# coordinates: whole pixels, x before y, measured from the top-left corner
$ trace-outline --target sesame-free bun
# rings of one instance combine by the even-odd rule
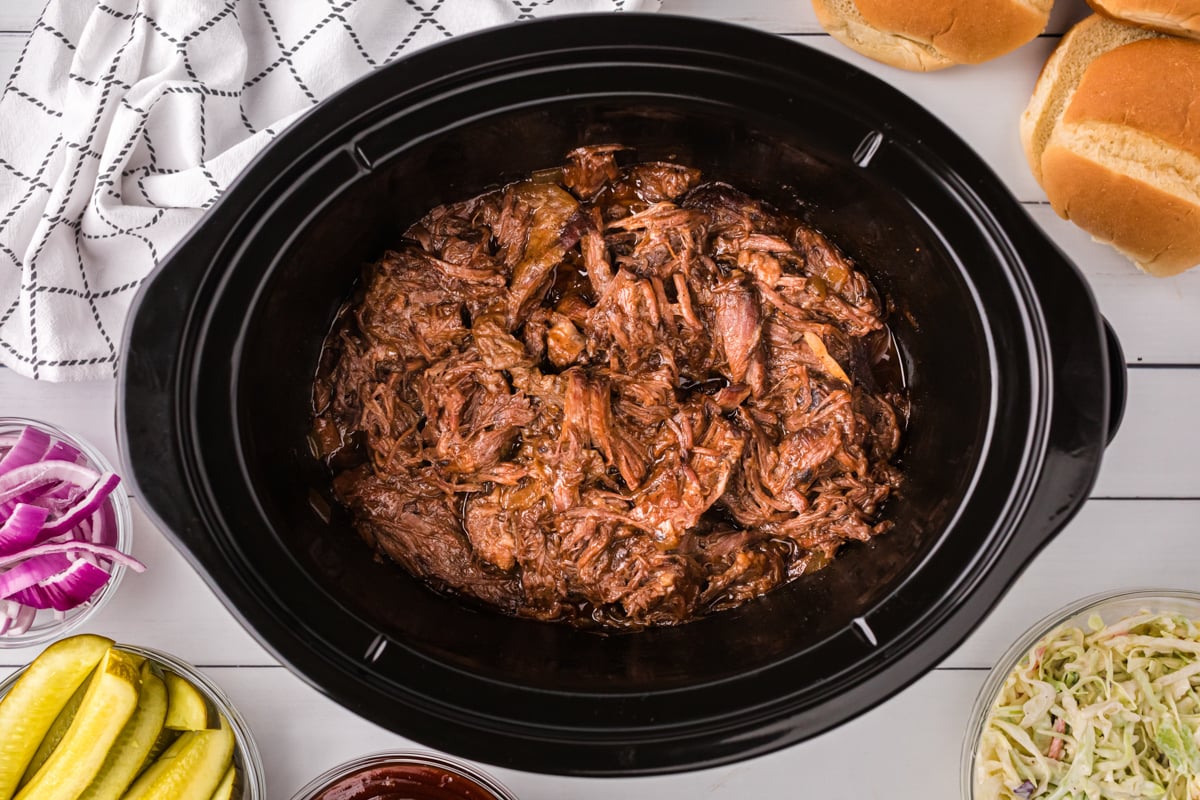
[[[1150,31],[1114,22],[1093,14],[1074,26],[1063,38],[1044,66],[1035,86],[1033,95],[1020,120],[1020,135],[1027,159],[1036,179],[1042,180],[1041,157],[1052,131],[1060,120],[1068,100],[1077,87],[1086,69],[1094,59],[1112,50],[1133,42],[1159,36]]]
[[[1160,276],[1173,275],[1200,263],[1200,102],[1194,102],[1200,81],[1200,42],[1162,36],[1093,16],[1070,31],[1046,65],[1022,121],[1021,134],[1027,156],[1056,213],[1080,226],[1096,239],[1113,245],[1147,272]]]
[[[1110,18],[1163,32],[1187,37],[1200,39],[1200,0],[1088,0],[1093,9]]]
[[[1032,40],[1046,28],[1053,0],[813,0],[813,6],[820,23],[832,36],[858,52],[883,63],[913,71],[931,71],[959,64],[979,63],[1000,56]]]

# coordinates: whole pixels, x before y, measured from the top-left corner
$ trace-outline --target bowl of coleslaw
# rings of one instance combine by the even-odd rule
[[[962,753],[962,797],[974,800],[1048,800],[1052,798],[1153,798],[1187,800],[1200,797],[1200,593],[1169,590],[1136,590],[1092,596],[1071,604],[1034,625],[1003,656],[987,677],[973,708]]]

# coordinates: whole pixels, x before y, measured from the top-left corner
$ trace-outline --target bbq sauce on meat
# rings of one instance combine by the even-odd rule
[[[672,163],[617,164],[618,146],[572,150],[563,167],[465,201],[434,208],[363,274],[360,288],[342,310],[326,344],[314,386],[313,447],[333,471],[333,490],[369,546],[435,587],[520,616],[618,628],[679,623],[744,602],[829,562],[846,540],[864,541],[889,530],[881,508],[902,481],[895,459],[907,410],[898,358],[879,297],[864,275],[821,233],[724,183],[704,182],[698,170]]]

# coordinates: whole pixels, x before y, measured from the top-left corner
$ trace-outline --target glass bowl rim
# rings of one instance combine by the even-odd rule
[[[1196,620],[1200,621],[1200,591],[1180,589],[1129,588],[1092,594],[1074,601],[1046,615],[1030,626],[1009,646],[988,672],[972,706],[962,745],[960,771],[960,793],[963,800],[975,800],[975,759],[984,724],[1002,684],[1033,645],[1056,629],[1084,614],[1097,613],[1107,606],[1123,602],[1140,601],[1161,601],[1164,605],[1181,601],[1196,605]]]
[[[44,646],[73,632],[105,606],[115,594],[127,570],[123,564],[115,563],[110,573],[112,577],[97,594],[86,603],[69,612],[64,618],[18,635],[0,635],[0,650]],[[9,427],[34,427],[79,449],[91,466],[101,472],[115,472],[114,466],[91,442],[52,423],[20,416],[0,416],[0,431]],[[123,553],[132,554],[132,511],[126,487],[123,481],[107,498],[113,510],[117,532],[116,548]]]
[[[312,800],[332,782],[349,776],[361,769],[373,766],[396,765],[413,765],[434,766],[459,775],[478,784],[481,788],[492,793],[497,800],[518,800],[507,788],[491,775],[472,764],[435,751],[399,748],[380,751],[360,756],[332,767],[322,773],[307,783],[293,795],[291,800]]]
[[[266,800],[265,772],[259,751],[249,726],[225,693],[219,686],[193,665],[161,650],[143,646],[115,642],[112,647],[151,659],[175,672],[198,688],[220,711],[227,719],[234,733],[236,746],[242,760],[243,792],[240,800]],[[0,700],[4,697],[30,665],[25,664],[0,681]]]

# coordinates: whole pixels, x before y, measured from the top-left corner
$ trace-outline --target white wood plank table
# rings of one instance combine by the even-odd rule
[[[954,798],[958,792],[959,752],[970,706],[990,665],[1027,626],[1061,605],[1092,593],[1139,586],[1200,589],[1200,458],[1200,429],[1194,413],[1200,398],[1200,269],[1165,282],[1143,276],[1123,259],[1054,215],[1025,165],[1016,136],[1016,122],[1043,62],[1068,26],[1087,13],[1083,0],[1059,0],[1049,32],[1015,53],[988,64],[927,75],[909,74],[876,64],[849,51],[819,31],[807,0],[664,0],[664,11],[728,20],[778,33],[846,60],[897,86],[942,118],[983,156],[1048,234],[1085,271],[1103,311],[1118,331],[1130,363],[1128,408],[1122,431],[1108,452],[1093,496],[1073,523],[1037,558],[979,630],[937,669],[882,706],[828,734],[769,756],[717,769],[653,778],[582,780],[491,769],[522,800],[622,797],[626,799],[792,797],[838,800]],[[252,726],[265,761],[270,800],[287,800],[298,787],[327,767],[363,753],[410,743],[340,708],[279,665],[235,621],[144,514],[135,510],[134,553],[152,567],[144,576],[128,576],[113,602],[89,623],[89,630],[170,651],[202,667],[226,689]],[[113,383],[55,385],[30,382],[0,369],[0,415],[22,415],[47,420],[86,437],[116,461]],[[9,75],[42,6],[41,0],[0,0],[0,77]],[[0,677],[35,656],[36,651],[0,651]]]

